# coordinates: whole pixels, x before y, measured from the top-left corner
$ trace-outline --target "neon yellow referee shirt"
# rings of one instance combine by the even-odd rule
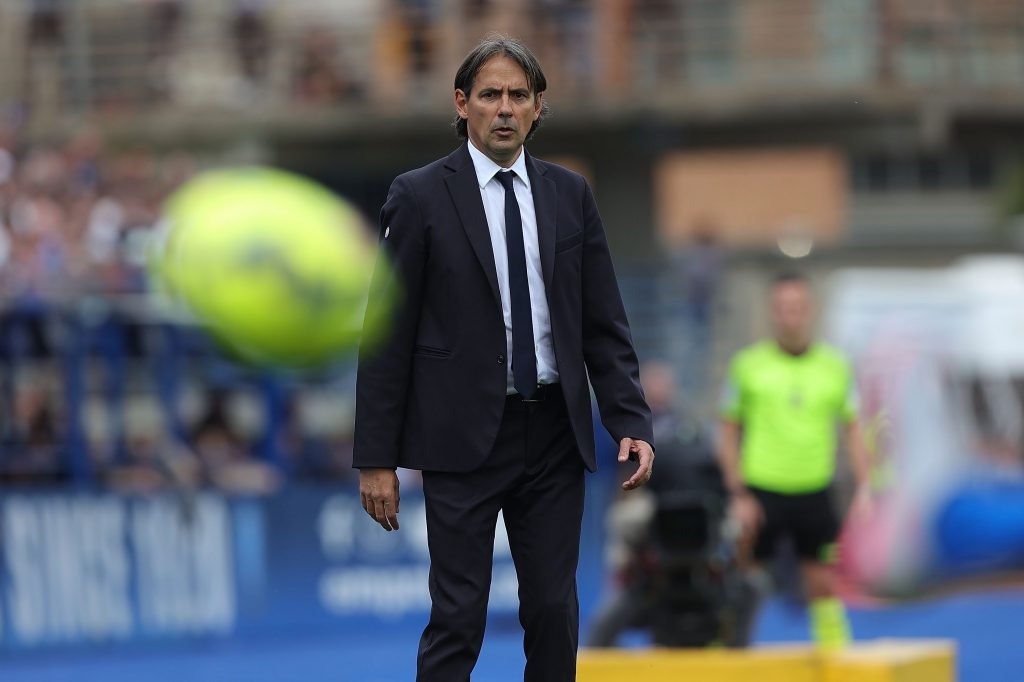
[[[746,485],[784,494],[797,494],[818,491],[828,486],[834,476],[837,422],[850,423],[856,416],[857,406],[855,383],[849,364],[839,351],[825,344],[814,344],[803,354],[795,356],[783,351],[774,340],[765,340],[740,351],[732,360],[723,393],[720,411],[722,419],[742,424],[741,475]]]

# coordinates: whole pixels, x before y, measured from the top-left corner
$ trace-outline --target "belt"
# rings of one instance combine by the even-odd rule
[[[559,383],[551,383],[549,384],[539,384],[533,396],[529,399],[525,398],[519,393],[513,393],[506,396],[506,400],[517,402],[530,403],[544,402],[561,394],[561,388]]]

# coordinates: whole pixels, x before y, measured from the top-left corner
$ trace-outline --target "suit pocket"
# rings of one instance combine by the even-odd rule
[[[430,346],[420,345],[416,345],[414,349],[414,355],[422,357],[440,358],[444,359],[451,357],[451,351],[447,349],[438,348]]]
[[[555,244],[555,253],[569,250],[579,245],[583,242],[583,231],[581,230],[569,236],[558,240]]]

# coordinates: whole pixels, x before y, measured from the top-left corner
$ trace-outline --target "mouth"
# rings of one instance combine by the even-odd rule
[[[494,128],[493,132],[498,135],[503,137],[507,137],[512,135],[515,133],[515,129],[511,127],[505,126]]]

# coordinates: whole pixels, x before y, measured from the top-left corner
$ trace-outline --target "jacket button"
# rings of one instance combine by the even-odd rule
[[[499,354],[497,357],[497,363],[500,367],[500,365],[504,365],[506,360],[505,356],[503,354]]]

